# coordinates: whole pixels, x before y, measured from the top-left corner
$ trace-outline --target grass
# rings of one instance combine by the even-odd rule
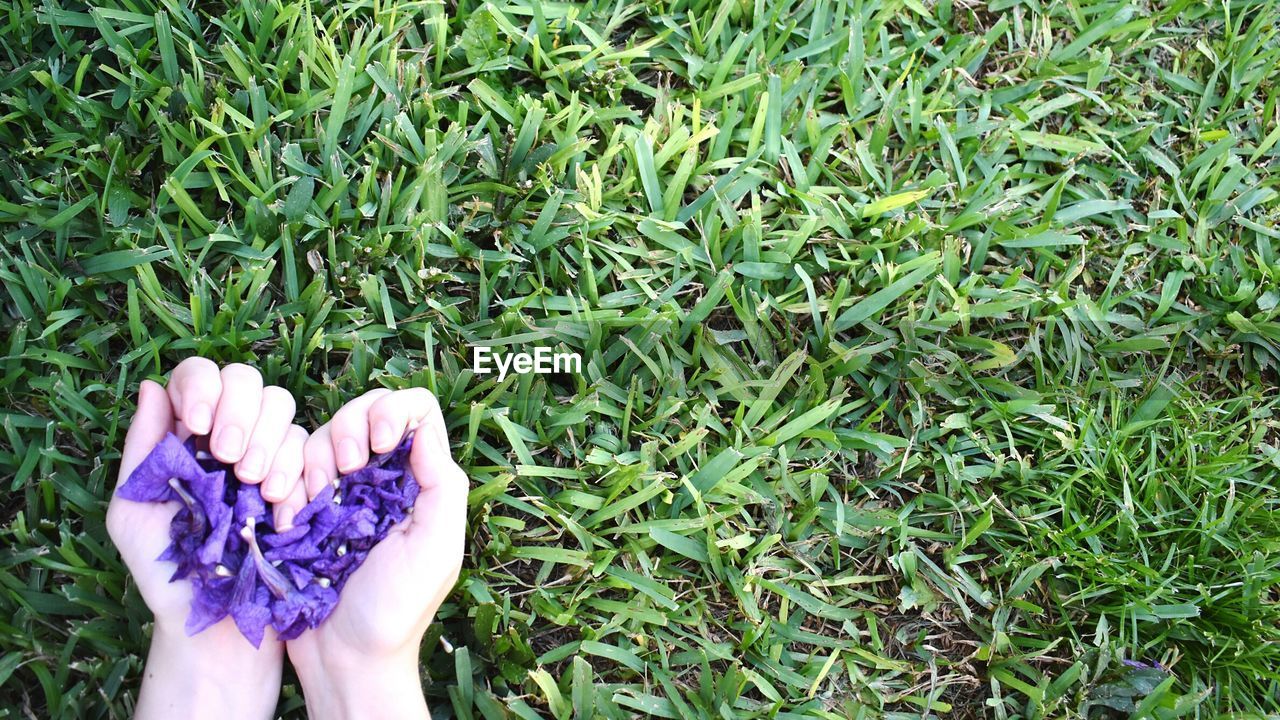
[[[1268,2],[737,0],[367,2],[107,0],[0,0],[0,427],[0,717],[112,718],[130,715],[150,620],[107,538],[102,518],[136,384],[191,354],[252,363],[293,392],[312,426],[365,387],[427,385],[443,400],[459,456],[474,478],[467,569],[422,650],[430,704],[442,718],[937,718],[1260,717],[1280,713],[1280,399],[1280,304],[1278,7]],[[470,372],[472,345],[514,350],[538,344],[582,354],[582,375],[483,377]],[[302,717],[298,686],[287,678],[280,715]]]

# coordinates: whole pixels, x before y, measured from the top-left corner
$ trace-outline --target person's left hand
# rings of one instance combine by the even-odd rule
[[[292,514],[339,476],[365,467],[372,453],[385,453],[395,448],[407,432],[414,432],[409,465],[421,489],[410,516],[373,547],[363,564],[351,575],[332,614],[319,626],[286,643],[288,653],[302,685],[311,719],[362,717],[428,718],[428,712],[422,692],[418,659],[421,641],[436,612],[458,580],[464,554],[469,479],[452,458],[441,409],[435,397],[424,388],[393,391],[376,389],[350,401],[308,439],[305,450],[305,492],[277,506],[276,511]]]

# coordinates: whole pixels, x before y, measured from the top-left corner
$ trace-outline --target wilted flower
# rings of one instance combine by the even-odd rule
[[[169,433],[119,488],[121,498],[142,502],[181,502],[170,528],[171,544],[158,559],[178,565],[170,581],[190,579],[194,597],[185,630],[192,635],[231,615],[240,631],[257,647],[270,624],[282,640],[293,639],[324,621],[336,606],[342,586],[393,526],[408,517],[420,489],[407,463],[413,436],[407,437],[395,450],[372,459],[368,466],[327,487],[295,515],[292,528],[277,534],[270,511],[257,486],[241,484],[231,467],[196,449],[194,438],[184,443]]]

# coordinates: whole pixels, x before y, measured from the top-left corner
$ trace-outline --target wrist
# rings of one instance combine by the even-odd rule
[[[279,696],[283,658],[283,645],[272,638],[266,638],[260,648],[253,648],[228,619],[193,636],[187,636],[183,629],[158,620],[151,640],[136,714],[137,718],[271,718]]]
[[[429,715],[422,689],[416,645],[389,655],[372,657],[344,652],[319,652],[317,647],[306,653],[294,652],[291,644],[290,656],[302,686],[309,720],[380,720],[384,718],[427,720]]]

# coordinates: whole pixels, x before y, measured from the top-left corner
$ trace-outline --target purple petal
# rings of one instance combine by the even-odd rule
[[[170,477],[190,481],[204,476],[204,472],[193,456],[171,432],[163,438],[117,490],[118,494],[125,499],[142,502],[164,502],[178,499],[169,483]]]
[[[204,439],[182,443],[170,434],[151,452],[118,490],[125,499],[155,502],[181,501],[170,527],[170,544],[158,559],[177,565],[171,581],[187,578],[192,583],[193,597],[186,630],[193,635],[230,615],[241,632],[256,646],[264,639],[266,626],[272,625],[281,639],[292,639],[329,617],[349,577],[364,562],[371,548],[397,524],[405,520],[420,490],[407,465],[413,437],[407,437],[395,451],[374,457],[364,469],[341,478],[336,486],[327,486],[295,516],[293,528],[281,533],[274,532],[272,515],[257,486],[241,484],[231,466],[224,465],[203,450]]]
[[[266,510],[266,505],[257,486],[253,485],[241,485],[238,489],[234,508],[233,523],[236,527],[241,527],[250,519],[257,521],[264,519],[268,514]]]

